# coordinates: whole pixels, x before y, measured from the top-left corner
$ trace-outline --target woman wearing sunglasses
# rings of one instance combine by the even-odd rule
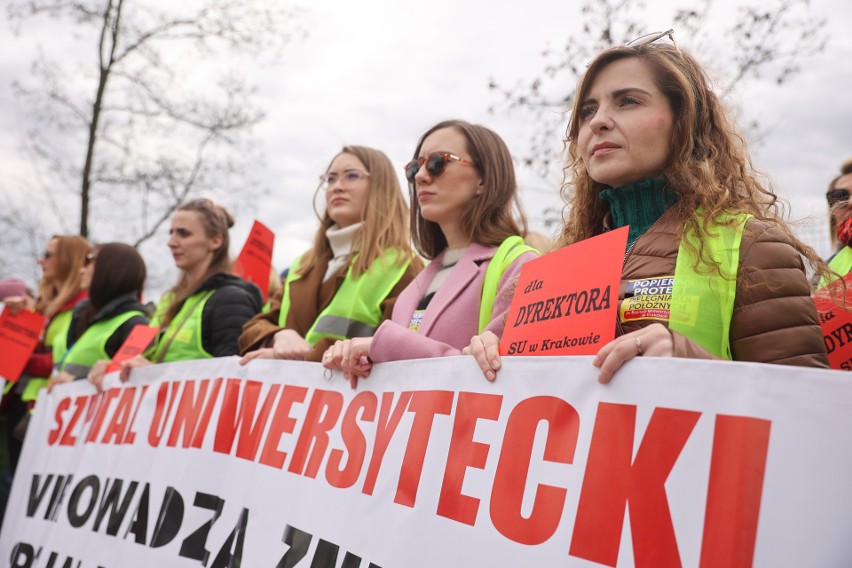
[[[85,378],[93,365],[98,361],[112,358],[136,325],[148,325],[149,317],[140,301],[146,276],[146,267],[143,259],[134,247],[120,243],[107,243],[96,247],[86,257],[85,267],[81,269],[82,277],[81,286],[88,291],[88,298],[80,303],[74,311],[67,335],[68,351],[57,364],[57,371],[49,381],[49,385]]]
[[[457,120],[440,122],[427,131],[418,142],[413,159],[405,168],[412,202],[412,235],[417,250],[431,262],[402,293],[394,308],[392,319],[383,323],[372,338],[359,338],[338,342],[326,352],[323,362],[328,369],[341,369],[354,388],[359,377],[366,377],[373,362],[459,355],[473,335],[485,329],[501,335],[518,273],[522,264],[538,254],[522,243],[526,223],[517,205],[514,170],[508,149],[499,135],[484,127]]]
[[[275,299],[269,312],[257,316],[247,323],[239,339],[243,365],[256,358],[269,358],[319,361],[324,351],[337,340],[372,334],[382,321],[388,319],[397,296],[411,282],[423,265],[410,248],[407,218],[408,209],[390,161],[382,151],[360,146],[346,146],[330,163],[317,190],[324,193],[326,205],[312,249],[297,259],[289,269],[282,295]]]
[[[46,323],[40,342],[27,362],[22,375],[16,383],[8,383],[3,403],[3,413],[8,427],[6,431],[6,445],[8,452],[6,470],[0,479],[0,522],[2,518],[30,415],[41,389],[46,387],[53,370],[54,363],[61,360],[66,351],[66,337],[74,309],[87,295],[81,286],[81,271],[90,245],[84,237],[72,235],[52,236],[38,260],[42,273],[35,301],[27,295],[5,298],[5,306],[14,313],[26,309],[46,315]]]
[[[833,253],[829,261],[830,267],[839,274],[844,275],[852,269],[852,202],[849,201],[852,194],[852,158],[842,165],[840,174],[831,181],[826,196],[829,212],[830,235]]]
[[[175,265],[181,273],[175,286],[163,296],[157,306],[151,325],[162,329],[152,350],[122,363],[120,378],[126,381],[132,368],[156,363],[229,356],[238,354],[237,339],[244,323],[261,311],[262,297],[256,286],[230,274],[232,264],[229,255],[229,229],[235,221],[226,209],[208,199],[195,199],[181,205],[172,216],[168,243]],[[100,389],[107,362],[100,362],[93,366],[87,377]]]
[[[616,339],[601,348],[592,365],[600,369],[599,381],[605,384],[626,361],[641,355],[725,359],[808,366],[827,367],[827,356],[801,257],[822,274],[828,269],[812,249],[797,239],[780,216],[777,197],[752,168],[751,161],[699,63],[671,44],[646,43],[608,49],[597,56],[580,80],[568,130],[569,161],[563,194],[568,196],[569,217],[558,244],[565,247],[610,229],[629,225],[628,245],[623,265]],[[632,309],[634,282],[659,278],[673,279],[667,311]],[[469,349],[489,378],[499,369],[496,338],[489,333],[473,339]]]

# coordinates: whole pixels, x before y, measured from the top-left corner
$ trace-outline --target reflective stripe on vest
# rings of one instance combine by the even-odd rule
[[[122,325],[135,316],[145,316],[143,312],[136,310],[131,310],[108,319],[96,322],[86,329],[80,337],[71,347],[62,361],[58,363],[60,372],[66,372],[77,378],[85,377],[93,364],[99,360],[110,358],[105,349],[107,341],[118,329]]]
[[[506,269],[521,255],[526,252],[539,252],[534,248],[526,245],[522,237],[518,236],[512,236],[505,239],[495,253],[488,265],[482,287],[479,318],[479,335],[483,332],[491,320],[493,307],[498,291],[499,284]]]
[[[741,240],[745,224],[752,215],[742,214],[736,215],[722,214],[718,222],[735,221],[730,225],[714,224],[708,234],[699,222],[699,229],[707,258],[719,267],[719,272],[713,271],[703,262],[699,265],[699,271],[695,270],[696,256],[683,243],[688,240],[698,250],[698,240],[689,226],[679,247],[675,270],[670,313],[669,328],[683,334],[718,357],[731,360],[729,332],[736,292]]]
[[[852,247],[846,246],[836,254],[834,256],[828,264],[830,269],[842,278],[846,276],[852,269]],[[822,276],[819,285],[820,288],[828,284],[829,280]]]
[[[158,361],[164,351],[162,362],[167,362],[211,358],[213,355],[204,350],[202,343],[202,314],[207,301],[217,290],[207,290],[198,292],[187,298],[180,310],[174,317],[167,328],[158,336],[157,345],[152,355],[146,357],[152,361]],[[161,305],[167,306],[171,301],[165,303],[166,295],[160,302],[155,317],[157,323],[161,322],[164,311],[159,310]]]
[[[58,313],[52,318],[45,332],[44,339],[45,346],[51,348],[52,356],[52,360],[54,364],[62,360],[67,350],[67,335],[72,318],[73,312],[72,308]],[[39,391],[47,386],[47,377],[39,377],[37,378],[31,378],[27,383],[21,395],[21,401],[28,402],[37,400]]]
[[[373,262],[367,270],[357,277],[352,276],[352,262],[341,285],[326,308],[320,313],[310,329],[305,335],[305,340],[313,346],[324,337],[331,337],[337,339],[372,336],[381,321],[383,311],[381,305],[404,275],[410,263],[410,259],[406,258],[401,262],[402,253],[394,249],[388,249]],[[302,257],[298,257],[289,269],[279,317],[279,327],[285,327],[290,305],[290,284],[302,276],[297,271]]]

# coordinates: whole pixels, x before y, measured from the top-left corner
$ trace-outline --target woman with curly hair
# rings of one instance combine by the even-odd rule
[[[601,382],[607,382],[626,361],[641,355],[726,359],[807,366],[828,367],[827,358],[802,257],[821,275],[828,269],[813,250],[798,240],[783,220],[777,196],[754,170],[743,139],[735,130],[699,63],[674,45],[653,43],[670,32],[653,35],[650,42],[608,49],[597,56],[580,80],[567,134],[568,161],[563,192],[570,211],[558,244],[564,247],[612,229],[629,226],[627,249],[623,265],[616,338],[600,349],[594,361]],[[641,293],[641,281],[662,278],[672,287],[668,310],[630,309],[635,293]],[[499,365],[494,337],[474,337],[469,349],[485,372],[495,372]]]

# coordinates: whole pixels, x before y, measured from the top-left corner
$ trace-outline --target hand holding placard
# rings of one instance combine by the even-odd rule
[[[593,355],[615,337],[615,326],[620,280],[628,229],[624,227],[546,254],[523,265],[500,345],[500,355]]]

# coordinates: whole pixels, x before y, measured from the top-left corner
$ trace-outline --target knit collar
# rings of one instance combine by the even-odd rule
[[[332,257],[337,258],[342,256],[346,256],[350,253],[356,233],[361,229],[363,222],[359,222],[342,228],[335,224],[328,228],[326,233],[332,252]]]
[[[668,184],[664,177],[646,179],[617,188],[607,188],[600,192],[601,199],[608,204],[613,229],[629,225],[628,240],[627,244],[628,248],[658,220],[666,210],[678,200],[678,196]]]

